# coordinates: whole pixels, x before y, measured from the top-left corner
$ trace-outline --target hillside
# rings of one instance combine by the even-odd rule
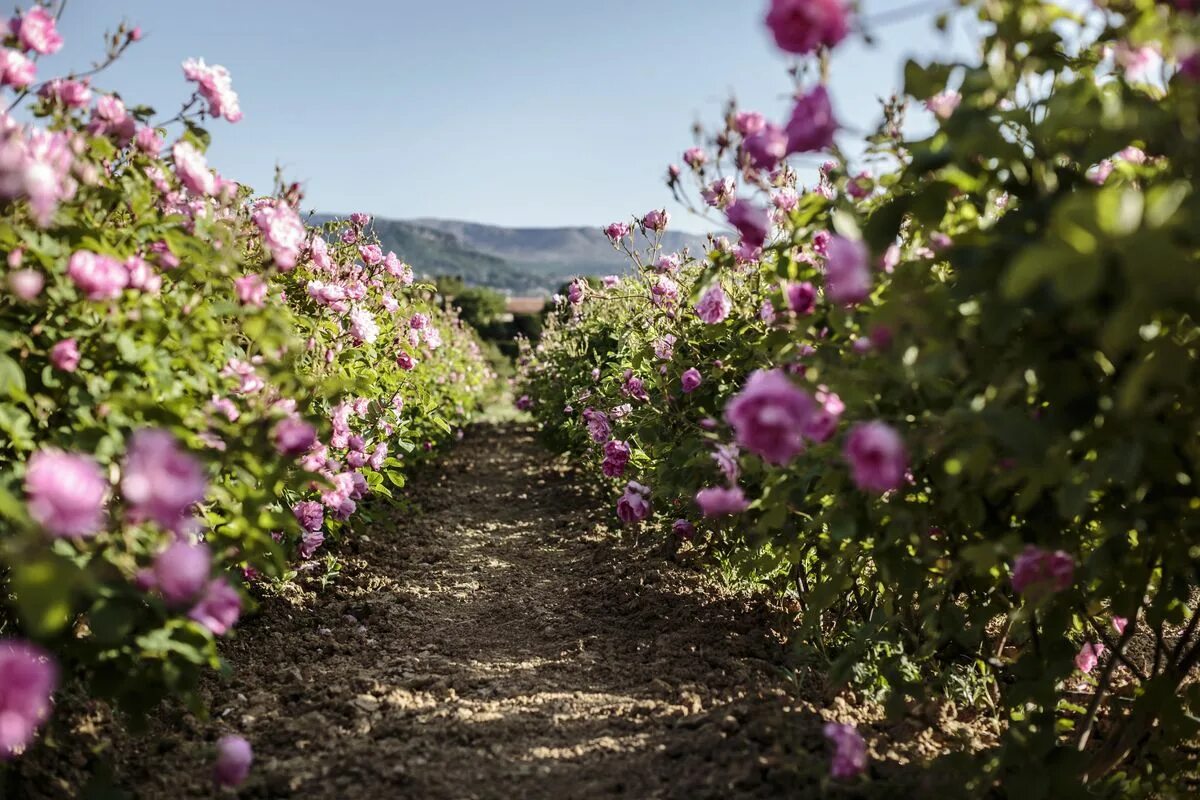
[[[485,286],[518,295],[554,292],[565,281],[577,275],[599,275],[622,272],[626,267],[624,257],[614,250],[598,227],[510,228],[453,220],[397,220],[377,218],[372,222],[385,250],[393,250],[424,275],[457,275],[470,285]],[[663,242],[669,251],[689,246],[696,252],[703,248],[705,237],[668,232]],[[312,221],[321,223],[333,217],[327,214],[316,214]]]

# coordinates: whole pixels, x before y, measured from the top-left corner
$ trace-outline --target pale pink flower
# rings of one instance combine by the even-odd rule
[[[925,101],[925,107],[940,119],[945,120],[951,116],[960,104],[962,99],[959,92],[952,90],[946,90],[931,97]]]
[[[295,210],[281,200],[262,204],[253,214],[253,220],[261,233],[265,244],[280,270],[289,271],[295,267],[306,241],[306,232],[304,226]]]
[[[182,65],[183,71],[187,80],[197,83],[200,94],[208,102],[210,114],[214,117],[223,117],[233,124],[243,119],[238,96],[232,87],[231,76],[227,69],[220,65],[208,66],[202,58],[185,60]]]
[[[221,577],[209,582],[200,600],[189,612],[189,618],[199,623],[217,636],[222,636],[236,624],[241,612],[241,597],[225,578]]]
[[[749,504],[744,495],[743,490],[739,487],[711,487],[700,490],[695,496],[695,500],[704,517],[724,516],[742,513],[748,508]]]
[[[239,303],[246,306],[263,308],[267,294],[267,285],[258,274],[249,274],[238,278],[234,279],[235,291]]]
[[[814,401],[808,393],[800,389],[779,369],[766,371],[759,370],[752,373],[742,391],[729,400],[725,410],[725,418],[734,430],[735,438],[740,446],[763,457],[769,463],[781,465],[788,463],[804,450],[804,429],[815,410]]]
[[[174,607],[185,606],[193,602],[208,583],[212,565],[211,551],[206,544],[194,544],[180,540],[168,546],[156,556],[151,576],[152,584],[163,597],[167,604]]]
[[[723,289],[719,284],[715,284],[704,292],[694,309],[702,321],[708,324],[718,324],[727,318],[732,308],[731,302]]]
[[[52,364],[56,369],[70,373],[75,372],[80,362],[80,353],[77,342],[73,337],[57,342],[51,349],[49,356]]]
[[[35,6],[10,22],[10,28],[17,36],[22,48],[43,55],[51,55],[58,52],[63,47],[63,38],[57,31],[55,17],[43,6]]]
[[[182,184],[192,193],[201,196],[213,196],[216,192],[216,182],[213,172],[209,168],[203,154],[189,142],[179,141],[172,147],[172,157],[176,174]]]
[[[1106,649],[1105,644],[1086,642],[1078,653],[1075,658],[1075,663],[1078,669],[1084,674],[1088,674],[1098,665],[1100,657],[1103,655]]]

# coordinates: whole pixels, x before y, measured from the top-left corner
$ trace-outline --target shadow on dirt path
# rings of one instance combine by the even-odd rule
[[[473,427],[459,445],[406,490],[417,508],[376,523],[347,549],[345,570],[331,589],[267,600],[224,649],[234,677],[207,686],[213,717],[207,723],[179,713],[155,723],[148,737],[115,735],[116,781],[142,798],[210,797],[211,742],[226,732],[248,737],[256,751],[255,769],[239,796],[325,798],[699,798],[819,796],[828,763],[816,711],[791,699],[796,690],[781,668],[784,649],[770,634],[770,616],[761,605],[720,593],[700,576],[620,543],[604,530],[611,509],[535,443],[531,429],[511,423]],[[61,797],[49,782],[39,788]]]

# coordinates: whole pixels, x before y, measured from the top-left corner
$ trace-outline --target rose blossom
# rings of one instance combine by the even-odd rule
[[[769,463],[780,465],[790,463],[804,448],[803,430],[816,409],[811,396],[794,385],[780,369],[767,371],[759,370],[752,373],[742,391],[731,399],[725,408],[725,418],[734,430],[736,440],[739,445],[761,456]]]
[[[212,564],[211,552],[207,545],[177,541],[156,555],[152,572],[152,583],[162,595],[168,605],[177,607],[191,603],[208,583]]]
[[[277,201],[263,204],[253,213],[253,220],[262,234],[264,242],[276,264],[282,271],[288,271],[295,267],[306,240],[306,232],[304,226],[295,210],[284,202]]]
[[[765,208],[755,205],[744,200],[737,200],[728,206],[726,213],[729,223],[738,230],[742,238],[742,242],[750,247],[757,248],[763,246],[770,231],[771,223],[770,212]]]
[[[53,659],[42,649],[30,643],[15,639],[0,639],[0,761],[8,760],[26,748],[43,722],[49,717],[52,708],[51,700],[58,683],[58,669]]]
[[[48,534],[57,537],[91,536],[103,527],[105,502],[108,491],[108,484],[98,464],[88,456],[69,454],[55,449],[44,449],[34,453],[29,459],[24,480],[28,513]]]
[[[1084,674],[1088,674],[1098,665],[1100,657],[1103,655],[1106,649],[1105,644],[1086,642],[1078,653],[1075,658],[1075,663],[1078,669]]]
[[[861,490],[881,493],[899,488],[903,484],[907,467],[907,453],[900,435],[891,426],[879,421],[855,424],[851,430],[844,445],[843,456],[852,469],[854,482]]]
[[[69,338],[56,343],[50,350],[50,361],[56,369],[70,373],[75,372],[79,364],[81,356],[77,345],[77,341],[73,338]]]
[[[836,779],[843,780],[852,778],[864,772],[867,768],[868,758],[866,743],[853,725],[829,722],[823,728],[824,736],[836,747],[832,757],[830,775]]]
[[[862,242],[837,235],[830,237],[827,247],[828,256],[825,264],[826,280],[826,293],[831,301],[845,305],[854,305],[863,301],[869,296],[871,289],[871,271],[867,246]]]
[[[13,295],[25,302],[30,302],[36,299],[41,293],[45,284],[45,278],[39,271],[32,269],[19,269],[9,273],[8,278],[9,287]]]
[[[312,425],[298,417],[290,416],[277,423],[272,433],[272,437],[277,450],[281,455],[290,456],[296,456],[307,452],[316,441],[316,430]]]
[[[143,429],[136,432],[131,439],[123,466],[122,492],[135,518],[152,520],[169,530],[179,532],[189,517],[191,508],[204,499],[207,489],[207,480],[201,462],[179,446],[178,440],[168,431],[160,429]]]
[[[789,153],[817,151],[830,147],[833,143],[834,135],[838,127],[825,86],[819,86],[808,93],[798,98],[792,117],[787,126]]]
[[[172,157],[176,174],[182,184],[193,194],[204,196],[212,196],[216,194],[216,180],[212,171],[208,166],[204,155],[190,143],[185,141],[179,141],[172,147]]]
[[[696,305],[695,310],[700,319],[708,324],[717,324],[727,319],[732,307],[731,302],[720,285],[716,284],[707,290]]]
[[[252,748],[248,741],[241,736],[223,736],[217,743],[217,758],[214,767],[214,779],[219,785],[227,787],[236,787],[245,781],[249,774],[253,759]]]
[[[1066,590],[1073,582],[1075,563],[1073,558],[1067,553],[1061,550],[1052,552],[1034,545],[1028,545],[1014,562],[1012,570],[1012,588],[1019,594],[1024,595],[1036,600],[1049,594]]]
[[[737,514],[746,510],[749,504],[741,487],[710,487],[698,491],[695,497],[696,502],[705,517],[723,516]]]
[[[702,376],[698,369],[692,367],[685,371],[681,376],[681,388],[684,393],[690,393],[700,386],[702,382]]]
[[[648,517],[651,510],[651,504],[648,498],[649,488],[631,480],[627,485],[624,493],[617,503],[617,515],[624,524],[630,524],[641,521]]]
[[[128,284],[129,276],[123,264],[108,256],[84,250],[74,252],[69,260],[67,272],[68,276],[80,290],[84,292],[88,300],[107,300],[119,297]]]
[[[788,52],[802,55],[814,52],[821,46],[832,48],[845,38],[849,30],[849,13],[843,0],[772,0],[766,22],[780,48]]]
[[[241,612],[241,597],[225,578],[221,577],[209,582],[200,600],[189,613],[189,618],[199,623],[215,635],[222,636],[236,624]]]
[[[670,219],[670,214],[664,209],[659,209],[648,212],[643,218],[642,223],[645,228],[657,232],[661,232],[665,230],[669,223]]]
[[[230,73],[223,65],[207,65],[203,59],[188,59],[181,64],[186,79],[198,84],[198,90],[209,105],[209,113],[214,117],[223,117],[233,124],[242,119],[238,95],[233,91]]]
[[[19,17],[13,19],[10,23],[10,30],[16,34],[22,48],[26,50],[31,50],[41,55],[51,55],[59,51],[63,45],[63,39],[56,29],[56,18],[41,6],[34,6]]]
[[[754,134],[746,137],[743,143],[743,149],[750,160],[751,166],[761,170],[772,170],[788,155],[789,135],[783,127],[772,123],[767,123],[761,130]]]

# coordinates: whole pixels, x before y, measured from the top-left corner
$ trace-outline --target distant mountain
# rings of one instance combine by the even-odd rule
[[[377,218],[372,222],[385,251],[393,250],[422,275],[456,275],[470,285],[491,287],[515,295],[551,293],[574,276],[619,273],[628,268],[624,256],[613,248],[599,228],[570,227],[558,228],[510,228],[453,220],[420,219],[416,220],[396,220]],[[669,232],[664,237],[664,246],[668,252],[689,247],[695,252],[703,251],[706,237]],[[319,223],[332,219],[332,215],[316,214],[311,221]]]
[[[423,218],[411,221],[417,225],[451,234],[460,242],[478,251],[502,258],[524,271],[558,278],[579,275],[601,275],[621,271],[626,267],[625,257],[614,249],[599,227],[512,228],[458,221]],[[668,253],[690,247],[697,252],[702,252],[706,241],[705,237],[668,231],[664,236],[663,245]]]

